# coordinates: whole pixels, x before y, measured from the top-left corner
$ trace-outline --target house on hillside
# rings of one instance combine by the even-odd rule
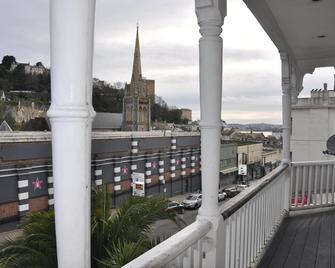
[[[0,101],[6,101],[6,96],[4,91],[2,90],[0,90]]]
[[[4,120],[0,125],[0,131],[2,132],[6,132],[4,131],[8,132],[12,132],[13,131],[12,129],[6,121]]]

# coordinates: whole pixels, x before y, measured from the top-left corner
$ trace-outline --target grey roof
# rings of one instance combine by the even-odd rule
[[[13,131],[6,121],[4,120],[0,125],[0,131],[7,131],[12,132]]]
[[[93,122],[93,129],[111,129],[120,130],[122,125],[122,117],[123,119],[122,113],[97,113],[95,118]]]

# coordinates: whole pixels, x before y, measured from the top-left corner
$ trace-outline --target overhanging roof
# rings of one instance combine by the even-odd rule
[[[315,68],[320,67],[335,66],[335,0],[321,0],[317,1],[309,0],[243,0],[277,47],[279,51],[285,51],[293,57],[299,69],[303,74],[308,73],[312,73]]]

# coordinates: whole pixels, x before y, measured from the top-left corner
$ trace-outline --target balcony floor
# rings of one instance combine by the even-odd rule
[[[316,267],[320,268],[325,267],[335,267],[335,211],[291,217],[284,220],[258,267],[266,268],[271,267],[301,267],[305,268],[310,267]]]

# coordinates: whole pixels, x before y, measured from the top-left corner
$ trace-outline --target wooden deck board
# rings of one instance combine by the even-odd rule
[[[300,267],[304,267],[308,268],[311,267],[315,267],[317,252],[319,240],[321,221],[321,215],[313,215],[311,218],[310,222],[308,235],[306,241],[301,259]]]
[[[291,248],[285,262],[284,266],[287,267],[296,267],[298,268],[300,265],[301,259],[306,241],[309,232],[309,225],[311,220],[312,219],[308,218],[302,221],[300,220],[299,228],[297,228],[297,230],[295,238],[291,246]]]
[[[335,211],[327,212],[293,217],[285,219],[282,225],[273,239],[262,259],[258,266],[261,268],[265,267],[274,268],[281,267],[290,268],[301,267],[305,268],[312,267],[316,267],[320,268],[327,267],[335,267]]]

